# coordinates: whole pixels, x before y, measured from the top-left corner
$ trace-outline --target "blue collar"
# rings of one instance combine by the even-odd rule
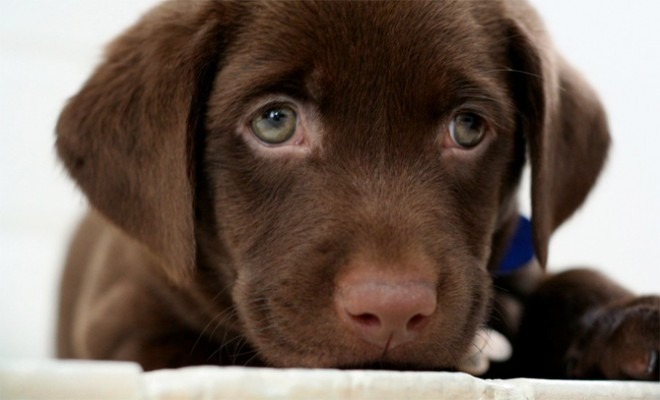
[[[532,229],[530,220],[520,215],[515,232],[509,242],[507,250],[495,274],[499,276],[510,274],[528,265],[534,259],[534,251],[532,235]]]

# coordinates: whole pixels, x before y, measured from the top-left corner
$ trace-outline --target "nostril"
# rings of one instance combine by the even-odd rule
[[[407,322],[406,329],[409,331],[416,331],[422,329],[428,320],[428,317],[421,314],[416,314]]]
[[[348,313],[355,322],[360,325],[367,327],[380,327],[382,321],[376,315],[369,313],[365,313],[357,315],[353,315]]]

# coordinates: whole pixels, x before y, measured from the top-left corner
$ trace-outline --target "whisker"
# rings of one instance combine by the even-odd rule
[[[189,355],[192,355],[194,351],[197,347],[202,338],[208,329],[217,319],[222,317],[224,315],[221,313],[219,313],[212,318],[211,318],[204,328],[197,336],[197,338],[190,350]]]

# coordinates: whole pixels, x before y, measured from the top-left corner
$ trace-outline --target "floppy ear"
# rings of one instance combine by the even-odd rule
[[[516,7],[512,12],[510,39],[510,57],[512,64],[512,85],[521,118],[522,131],[528,142],[532,176],[532,218],[534,241],[537,257],[542,266],[546,263],[549,238],[554,230],[570,216],[583,202],[596,181],[605,161],[610,141],[605,113],[596,95],[580,75],[570,68],[554,51],[535,12],[527,7]]]
[[[183,282],[193,271],[195,255],[193,212],[196,134],[199,128],[205,101],[215,75],[220,49],[226,38],[223,26],[230,20],[228,6],[215,2],[168,2],[153,10],[109,46],[106,58],[75,97],[70,100],[58,120],[56,146],[59,155],[70,174],[87,196],[94,207],[130,235],[143,243],[159,258],[167,273],[176,282]]]

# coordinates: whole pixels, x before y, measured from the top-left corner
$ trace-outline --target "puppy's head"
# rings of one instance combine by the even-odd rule
[[[496,267],[516,218],[515,193],[527,153],[532,165],[533,228],[537,256],[544,264],[549,236],[583,201],[604,161],[608,140],[604,116],[595,96],[551,51],[536,16],[526,5],[495,2],[422,2],[376,3],[347,2],[239,4],[201,1],[165,3],[110,46],[108,58],[64,111],[58,126],[58,152],[95,207],[161,258],[164,271],[180,285],[197,277],[223,276],[221,287],[229,287],[243,333],[267,363],[284,366],[355,366],[375,363],[429,367],[452,367],[466,351],[478,327],[485,321],[490,293],[490,271]]]

